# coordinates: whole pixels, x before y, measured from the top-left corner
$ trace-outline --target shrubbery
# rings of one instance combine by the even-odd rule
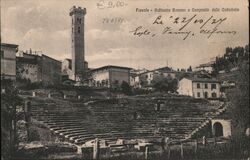
[[[131,87],[127,82],[123,81],[121,85],[121,89],[123,93],[127,95],[131,95],[132,93]]]
[[[13,82],[9,80],[1,80],[1,89],[5,89],[5,94],[1,94],[1,158],[6,159],[7,159],[11,156],[15,149],[17,143],[15,133],[14,133],[16,126],[16,106],[21,104],[22,103],[22,99],[17,95],[18,91]],[[14,130],[11,126],[12,122],[14,122]],[[12,137],[12,141],[10,141],[10,137]]]
[[[170,78],[166,78],[160,81],[155,83],[153,86],[157,91],[164,92],[168,92],[175,93],[177,90],[178,85],[178,81],[179,80]]]

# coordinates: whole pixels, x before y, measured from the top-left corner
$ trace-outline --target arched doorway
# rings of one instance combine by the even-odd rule
[[[214,132],[214,136],[217,137],[223,136],[223,127],[221,123],[217,122],[215,124],[214,122],[213,128]]]

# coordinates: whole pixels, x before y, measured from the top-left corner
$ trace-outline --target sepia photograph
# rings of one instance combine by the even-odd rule
[[[244,0],[0,0],[1,84],[1,160],[189,160],[250,160],[250,118],[249,95],[249,0]]]

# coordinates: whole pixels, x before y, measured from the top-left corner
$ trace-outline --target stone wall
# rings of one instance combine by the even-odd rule
[[[40,82],[45,85],[49,85],[60,84],[61,82],[61,62],[49,57],[45,55],[40,56],[38,55],[30,55],[32,56],[27,57],[29,56],[21,57],[17,58],[17,66],[16,71],[17,69],[17,75],[18,79],[25,79],[30,81],[31,83]]]
[[[61,62],[44,55],[42,55],[42,61],[40,62],[42,75],[42,80],[43,84],[47,85],[48,84],[53,84],[51,85],[60,84],[61,82]]]
[[[25,79],[30,80],[31,84],[32,83],[40,81],[40,76],[38,75],[39,73],[39,66],[37,64],[17,63],[17,71],[16,69],[17,74],[17,78],[20,79]]]
[[[228,137],[232,135],[231,126],[231,122],[230,120],[222,119],[215,119],[211,121],[212,125],[212,131],[214,135],[216,131],[215,130],[214,124],[216,123],[220,123],[218,124],[222,125],[223,136],[226,137]]]
[[[16,75],[16,48],[10,47],[5,46],[1,44],[1,78],[4,74],[5,78],[15,79]]]

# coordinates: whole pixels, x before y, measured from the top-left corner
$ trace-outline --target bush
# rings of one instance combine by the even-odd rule
[[[19,89],[28,90],[38,89],[43,87],[42,83],[40,82],[35,82],[33,83],[29,81],[25,81],[25,83],[19,83],[19,85],[18,83]]]
[[[12,153],[15,149],[15,146],[17,142],[18,141],[13,140],[10,144],[10,131],[11,127],[10,126],[11,122],[16,116],[15,110],[15,106],[22,104],[22,99],[17,95],[18,91],[14,85],[12,81],[6,80],[1,80],[1,88],[5,88],[5,94],[1,94],[1,158],[6,159],[8,159],[11,155],[12,157]],[[9,107],[12,106],[12,109]],[[12,129],[12,133],[13,135],[13,131]]]
[[[131,95],[132,91],[131,92],[131,87],[130,86],[127,82],[123,81],[121,85],[121,89],[123,93],[127,95]]]
[[[142,95],[151,93],[153,91],[143,89],[135,88],[137,89],[133,89],[133,95]]]
[[[177,79],[167,78],[165,79],[164,79],[160,81],[155,83],[153,86],[157,91],[164,92],[170,92],[175,93],[177,90],[178,83]]]

